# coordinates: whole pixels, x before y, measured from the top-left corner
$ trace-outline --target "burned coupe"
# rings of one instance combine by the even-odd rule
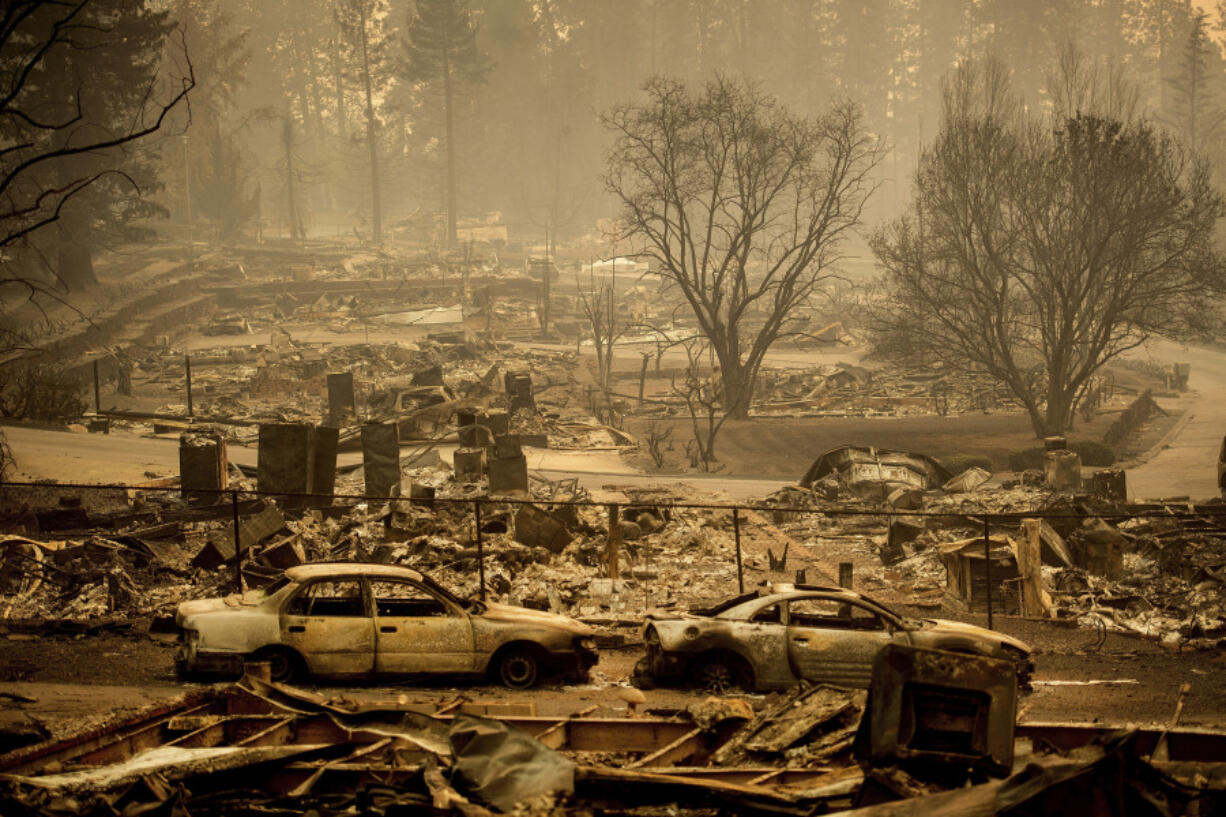
[[[1019,683],[1025,688],[1033,666],[1028,645],[1006,635],[972,625],[942,620],[904,618],[862,594],[836,587],[777,585],[764,585],[759,592],[735,597],[707,610],[690,613],[649,612],[643,631],[647,654],[635,668],[635,682],[641,685],[687,682],[719,692],[737,688],[762,691],[784,689],[804,680],[849,687],[868,688],[874,659],[883,646],[893,643],[1011,660],[1018,668]]]
[[[177,663],[181,673],[238,672],[245,661],[269,661],[273,680],[284,681],[304,675],[341,679],[440,676],[494,677],[509,688],[529,688],[547,676],[561,675],[569,680],[583,680],[597,659],[593,629],[565,616],[498,604],[458,598],[428,577],[412,569],[379,564],[329,563],[294,566],[267,588],[221,598],[183,602],[175,618],[181,632]]]

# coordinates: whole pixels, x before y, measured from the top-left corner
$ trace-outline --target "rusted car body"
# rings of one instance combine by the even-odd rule
[[[593,629],[568,617],[511,606],[460,599],[418,571],[386,564],[326,563],[294,566],[268,588],[220,598],[183,602],[175,618],[181,632],[177,664],[182,673],[238,672],[246,660],[268,660],[274,679],[284,681],[300,674],[339,679],[442,676],[494,677],[510,688],[526,688],[553,674],[580,681],[597,660]]]
[[[738,688],[762,691],[785,689],[803,680],[855,688],[868,688],[876,654],[889,643],[1011,660],[1018,667],[1019,681],[1024,687],[1033,668],[1029,646],[1011,636],[964,623],[931,619],[918,620],[902,617],[864,595],[836,587],[775,585],[763,587],[760,592],[736,597],[701,613],[650,613],[642,630],[647,653],[635,669],[635,680],[642,685],[685,682],[718,690]]]

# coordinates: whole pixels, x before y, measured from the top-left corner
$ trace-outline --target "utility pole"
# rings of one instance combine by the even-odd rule
[[[194,268],[193,225],[191,191],[191,183],[189,153],[189,137],[187,133],[183,134],[184,155],[185,193],[185,203],[187,227],[187,263],[189,271]]]

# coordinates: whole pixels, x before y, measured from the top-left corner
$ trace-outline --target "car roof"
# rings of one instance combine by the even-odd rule
[[[399,578],[423,581],[423,575],[418,571],[401,566],[373,563],[336,562],[313,563],[294,566],[285,570],[285,575],[295,581],[300,581],[337,576],[361,576],[381,578]]]

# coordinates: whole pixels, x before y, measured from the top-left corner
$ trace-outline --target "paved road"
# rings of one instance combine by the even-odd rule
[[[1216,461],[1226,429],[1226,355],[1219,351],[1198,347],[1187,347],[1167,341],[1159,341],[1150,346],[1156,360],[1187,362],[1191,364],[1189,387],[1193,392],[1178,401],[1188,413],[1177,432],[1156,455],[1138,467],[1127,470],[1129,498],[1150,498],[1188,496],[1194,499],[1206,499],[1219,495],[1216,483]]]
[[[19,426],[3,427],[17,462],[17,480],[51,478],[63,482],[126,484],[143,482],[153,476],[172,476],[178,473],[178,451],[175,439],[151,438],[118,432],[110,435],[76,433]],[[546,449],[526,449],[530,469],[553,480],[578,475],[581,485],[598,496],[606,485],[676,485],[678,477],[636,473],[621,462],[616,451],[570,451]],[[705,490],[726,492],[731,499],[742,500],[758,498],[783,485],[784,481],[776,479],[735,478],[718,475],[693,474],[679,480]],[[231,446],[228,451],[229,460],[240,465],[254,467],[257,460],[256,449]],[[361,453],[343,451],[337,458],[341,467],[361,465]],[[438,446],[443,461],[450,461],[452,446]],[[407,460],[414,450],[406,447],[401,454]]]

